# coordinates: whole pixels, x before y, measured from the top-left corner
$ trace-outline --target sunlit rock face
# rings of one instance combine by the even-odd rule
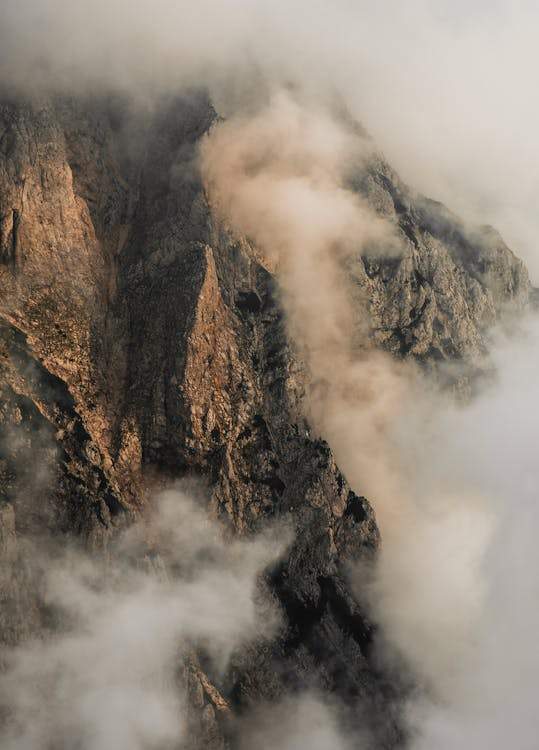
[[[203,479],[210,514],[220,519],[229,533],[247,536],[274,519],[286,519],[296,533],[285,559],[270,570],[260,585],[282,610],[282,626],[274,640],[251,644],[236,655],[223,676],[197,654],[178,667],[191,707],[193,746],[217,748],[234,741],[230,717],[263,700],[277,700],[287,692],[307,688],[342,697],[379,734],[381,747],[393,747],[399,738],[397,702],[400,689],[380,673],[372,656],[373,627],[347,585],[346,564],[351,560],[372,561],[380,541],[372,508],[347,485],[326,442],[314,436],[304,416],[303,401],[308,374],[289,338],[274,272],[248,238],[235,237],[214,217],[198,172],[197,145],[218,117],[205,95],[195,94],[164,102],[156,112],[142,115],[118,99],[61,99],[36,102],[4,101],[0,106],[0,474],[1,636],[7,647],[56,627],[44,602],[32,544],[59,544],[74,539],[94,555],[105,556],[111,539],[146,510],[156,490],[184,477]],[[351,280],[367,295],[374,341],[397,357],[411,357],[438,373],[444,363],[460,363],[452,382],[465,389],[474,365],[487,349],[486,334],[502,313],[525,308],[531,293],[527,271],[492,228],[468,229],[441,204],[413,195],[381,157],[375,157],[352,183],[378,213],[396,223],[403,250],[399,258],[355,258],[349,268]]]

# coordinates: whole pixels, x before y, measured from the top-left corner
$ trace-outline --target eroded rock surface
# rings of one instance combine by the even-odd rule
[[[204,95],[194,94],[165,103],[155,116],[134,115],[122,101],[66,99],[36,103],[6,102],[0,105],[0,551],[2,562],[0,622],[4,643],[13,644],[44,628],[38,583],[24,550],[33,538],[70,536],[99,555],[113,534],[139,515],[155,489],[184,476],[201,476],[207,484],[211,511],[237,534],[248,534],[273,518],[288,518],[297,535],[286,559],[268,574],[266,583],[284,612],[284,626],[272,642],[253,645],[235,657],[226,677],[211,677],[194,661],[183,668],[201,747],[221,747],[229,741],[223,717],[263,700],[276,700],[288,691],[308,687],[337,694],[361,709],[362,721],[376,725],[382,748],[396,744],[399,723],[390,715],[396,694],[371,659],[373,628],[347,586],[346,563],[351,559],[372,560],[380,540],[369,502],[352,492],[324,441],[313,438],[301,410],[306,375],[288,339],[275,280],[248,242],[230,237],[213,218],[196,167],[197,144],[217,117]],[[413,196],[382,159],[374,159],[355,184],[377,210],[398,222],[406,252],[397,259],[357,259],[351,266],[352,277],[368,295],[376,341],[397,356],[412,356],[425,363],[470,360],[485,351],[485,332],[506,308],[518,310],[526,305],[531,289],[525,268],[490,227],[470,232],[440,204]],[[381,706],[389,718],[380,730],[376,717]]]
[[[442,364],[450,365],[459,376],[470,375],[469,367],[488,352],[488,331],[504,313],[521,311],[529,302],[531,290],[528,274],[524,264],[511,251],[492,227],[468,227],[441,204],[413,193],[398,177],[382,157],[375,157],[355,185],[379,213],[397,222],[401,233],[403,253],[397,258],[384,260],[370,259],[358,262],[351,270],[358,283],[367,289],[376,342],[397,356],[411,356],[431,369]]]

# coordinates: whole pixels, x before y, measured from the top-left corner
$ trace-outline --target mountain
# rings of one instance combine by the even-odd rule
[[[383,673],[372,649],[376,628],[350,590],[346,574],[347,560],[372,561],[381,540],[369,501],[352,491],[324,440],[314,437],[302,409],[307,373],[288,337],[276,277],[247,238],[235,238],[215,219],[197,170],[197,145],[218,117],[204,93],[166,100],[155,113],[139,113],[117,98],[58,98],[39,101],[4,100],[0,105],[0,526],[1,589],[0,635],[6,648],[55,629],[43,597],[35,545],[60,545],[70,539],[98,557],[106,555],[113,538],[141,515],[158,490],[178,480],[197,477],[205,484],[209,510],[233,535],[248,536],[273,519],[289,519],[296,537],[284,560],[267,572],[264,583],[283,611],[283,625],[273,640],[252,644],[234,657],[224,677],[213,673],[201,654],[190,656],[183,673],[193,709],[193,746],[221,748],[227,741],[231,715],[244,714],[250,706],[306,686],[361,707],[357,718],[377,733],[380,747],[393,747],[399,741],[399,678]],[[527,271],[492,227],[469,228],[440,204],[414,194],[378,155],[354,179],[354,186],[380,215],[394,217],[405,248],[399,258],[356,258],[350,269],[351,280],[367,293],[375,342],[399,358],[412,358],[457,388],[468,389],[475,365],[488,349],[488,330],[506,311],[523,311],[533,295]]]

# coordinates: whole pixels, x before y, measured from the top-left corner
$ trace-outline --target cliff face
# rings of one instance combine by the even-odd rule
[[[369,260],[355,268],[356,278],[368,289],[376,341],[397,356],[411,356],[428,367],[461,364],[461,374],[470,374],[469,366],[487,352],[488,330],[504,312],[521,310],[529,303],[530,283],[525,266],[508,248],[496,230],[488,226],[469,228],[440,203],[413,194],[382,158],[375,158],[357,182],[357,189],[363,193],[380,214],[396,219],[403,236],[404,254],[392,263]]]
[[[203,746],[224,744],[219,718],[261,699],[276,699],[288,689],[309,685],[362,703],[367,718],[379,705],[391,706],[396,694],[377,671],[371,657],[372,627],[346,585],[346,560],[372,558],[380,539],[369,502],[352,492],[324,441],[313,438],[301,411],[305,374],[287,335],[275,279],[250,243],[230,237],[213,218],[196,167],[197,144],[217,116],[203,95],[192,95],[165,103],[157,115],[142,117],[114,100],[61,100],[38,103],[5,102],[0,105],[0,549],[2,560],[0,627],[4,643],[13,644],[49,627],[28,548],[37,539],[75,537],[99,556],[113,534],[139,515],[155,489],[184,476],[203,476],[213,513],[238,534],[248,534],[273,517],[290,518],[297,536],[285,560],[268,574],[268,583],[284,611],[284,625],[275,640],[240,655],[217,687],[193,658],[185,672]],[[406,249],[398,260],[356,259],[349,272],[369,297],[376,341],[397,356],[412,356],[429,366],[459,360],[466,365],[485,350],[485,332],[506,308],[524,308],[531,292],[526,270],[491,228],[470,232],[440,204],[413,196],[382,159],[374,159],[355,185],[379,212],[397,219]],[[381,746],[392,746],[399,732],[391,717],[380,731]]]

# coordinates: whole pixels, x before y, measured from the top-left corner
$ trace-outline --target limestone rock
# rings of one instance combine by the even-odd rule
[[[306,374],[287,335],[275,279],[248,240],[229,237],[212,216],[196,167],[197,144],[217,116],[204,94],[193,94],[167,102],[156,115],[135,115],[124,102],[89,98],[0,103],[0,537],[1,579],[0,636],[10,645],[43,628],[39,589],[24,554],[27,537],[75,538],[99,555],[114,532],[134,519],[151,499],[153,490],[178,477],[201,476],[209,489],[210,509],[236,534],[249,534],[273,518],[287,518],[297,534],[287,557],[262,584],[284,611],[283,627],[274,641],[255,644],[236,656],[226,676],[212,677],[193,662],[186,677],[202,746],[220,748],[227,742],[220,716],[306,686],[330,692],[361,708],[362,722],[375,724],[381,705],[389,716],[379,734],[381,747],[395,745],[399,724],[391,712],[398,693],[378,671],[371,652],[374,628],[349,590],[345,566],[350,559],[372,560],[380,540],[369,501],[352,493],[326,443],[312,436],[302,410]],[[400,258],[356,258],[350,265],[351,277],[368,296],[375,341],[397,356],[413,357],[426,364],[454,361],[469,362],[486,350],[486,332],[506,308],[523,309],[531,292],[526,270],[490,227],[472,232],[440,205],[413,195],[382,159],[375,159],[353,183],[381,213],[394,217],[406,248]]]

